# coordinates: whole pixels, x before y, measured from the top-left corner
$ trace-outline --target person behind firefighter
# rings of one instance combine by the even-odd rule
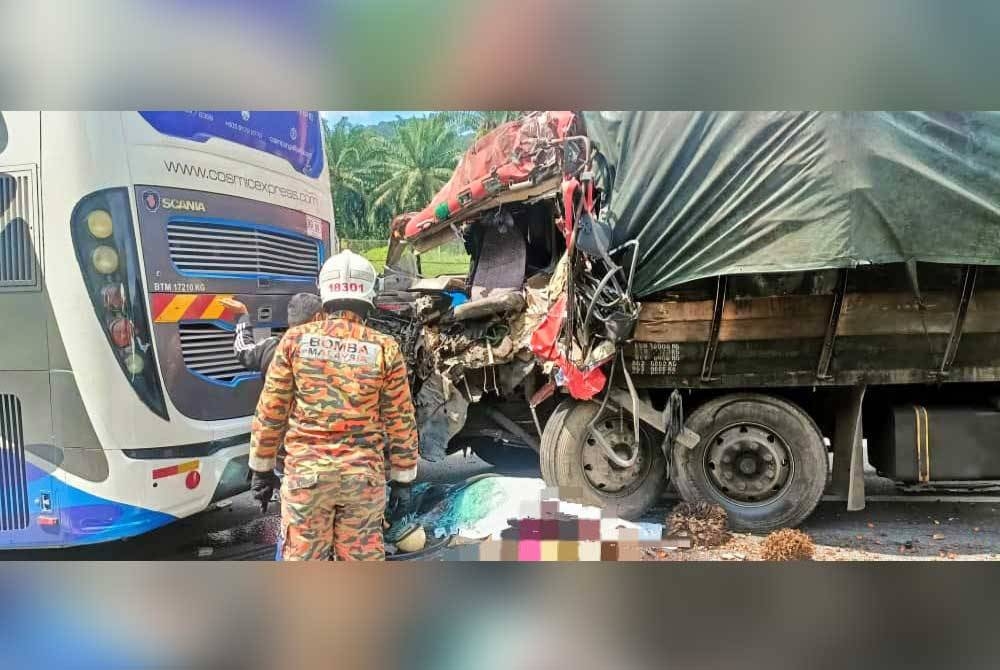
[[[246,305],[232,296],[219,300],[222,304],[239,314],[236,324],[233,348],[233,353],[242,366],[249,370],[260,372],[265,376],[281,337],[271,336],[255,341]],[[312,293],[296,293],[289,301],[287,308],[287,327],[293,327],[321,318],[323,311],[320,297]],[[282,445],[277,452],[275,473],[280,479],[283,474],[284,449]]]
[[[373,305],[376,274],[370,262],[353,252],[344,251],[328,259],[320,272],[319,284],[325,319],[289,329],[277,346],[253,420],[249,464],[253,473],[251,488],[257,500],[268,500],[279,483],[273,472],[278,446],[284,442],[286,454],[281,493],[283,560],[325,560],[334,555],[338,560],[384,560],[383,517],[393,518],[407,509],[418,463],[416,423],[404,359],[395,340],[364,325],[364,319]],[[384,445],[388,451],[390,480],[389,515],[386,511]]]
[[[233,353],[242,366],[249,370],[258,371],[265,376],[281,337],[271,336],[255,341],[246,305],[234,297],[220,298],[220,302],[238,314],[233,345]],[[296,293],[289,301],[287,308],[287,323],[290,328],[322,317],[322,303],[320,297],[312,293]],[[274,473],[279,480],[283,477],[284,449],[283,443],[278,449]],[[278,502],[279,493],[275,490],[270,501],[260,501],[262,514],[266,512],[269,502]],[[280,538],[276,547],[276,560],[281,560],[282,546]]]

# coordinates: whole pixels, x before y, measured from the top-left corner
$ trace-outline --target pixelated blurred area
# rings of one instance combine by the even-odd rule
[[[998,60],[1000,44],[995,38],[1000,5],[979,0],[959,4],[914,0],[820,3],[767,0],[752,3],[668,0],[627,3],[514,0],[502,3],[447,0],[416,3],[283,1],[106,0],[94,4],[41,0],[23,2],[0,2],[0,25],[11,26],[0,43],[0,97],[23,108],[61,109],[154,107],[177,108],[210,102],[218,108],[451,109],[611,108],[624,109],[759,109],[988,108],[996,106],[992,70],[981,65]]]
[[[298,565],[10,564],[0,574],[0,644],[5,668],[113,669],[162,668],[323,668],[437,670],[464,668],[518,670],[559,667],[580,669],[716,668],[735,663],[748,670],[954,667],[995,668],[983,644],[993,638],[990,605],[998,588],[983,565],[930,573],[929,566],[830,566],[821,572],[813,563],[789,563],[734,567],[730,564],[672,565],[668,571],[642,566],[549,566],[408,564],[384,569],[362,565]]]

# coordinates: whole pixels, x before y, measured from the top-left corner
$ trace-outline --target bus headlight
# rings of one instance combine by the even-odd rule
[[[90,233],[94,238],[101,239],[105,239],[111,236],[113,232],[113,224],[111,216],[106,210],[101,209],[97,209],[90,212],[86,218],[86,224]]]
[[[105,335],[115,361],[140,400],[153,412],[164,419],[169,419],[153,348],[153,333],[147,309],[130,196],[127,188],[113,188],[90,193],[78,202],[71,216],[71,232],[81,277],[97,317],[96,322]],[[80,324],[81,328],[94,327],[88,324]]]
[[[95,248],[92,253],[91,258],[94,268],[102,274],[108,275],[112,274],[118,269],[119,259],[117,251],[113,248],[109,246],[102,245]]]
[[[142,373],[145,367],[144,359],[136,353],[132,352],[125,357],[123,362],[126,370],[132,375],[136,376]]]

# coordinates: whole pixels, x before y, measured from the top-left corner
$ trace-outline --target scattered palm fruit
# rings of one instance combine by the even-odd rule
[[[761,557],[765,560],[773,561],[812,560],[815,548],[812,539],[804,532],[794,529],[782,529],[771,533],[765,538],[761,546]]]
[[[674,507],[667,519],[669,536],[690,538],[692,547],[706,548],[719,546],[727,542],[730,538],[727,515],[725,509],[720,506],[704,502],[681,502]]]

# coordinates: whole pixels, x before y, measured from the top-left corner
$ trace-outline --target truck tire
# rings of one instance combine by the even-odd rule
[[[547,420],[543,429],[540,445],[540,470],[544,481],[550,486],[554,486],[556,479],[555,459],[556,455],[556,442],[561,434],[566,417],[574,403],[569,401],[564,401],[559,404]]]
[[[666,485],[666,461],[661,448],[662,436],[645,424],[640,424],[639,456],[631,468],[619,468],[603,455],[601,447],[591,434],[590,425],[599,410],[598,404],[566,400],[557,409],[546,424],[541,443],[540,461],[544,480],[548,486],[558,487],[562,499],[600,507],[619,518],[632,519],[639,517],[661,498]],[[595,428],[625,457],[634,442],[632,418],[626,413],[621,420],[616,410],[606,409],[604,417]]]
[[[733,394],[714,399],[696,409],[684,424],[702,437],[693,449],[676,443],[673,453],[673,482],[684,500],[713,502],[726,508],[731,528],[744,531],[765,532],[784,527],[794,527],[807,518],[819,502],[827,481],[827,452],[821,433],[809,415],[795,404],[776,397],[760,394]]]

